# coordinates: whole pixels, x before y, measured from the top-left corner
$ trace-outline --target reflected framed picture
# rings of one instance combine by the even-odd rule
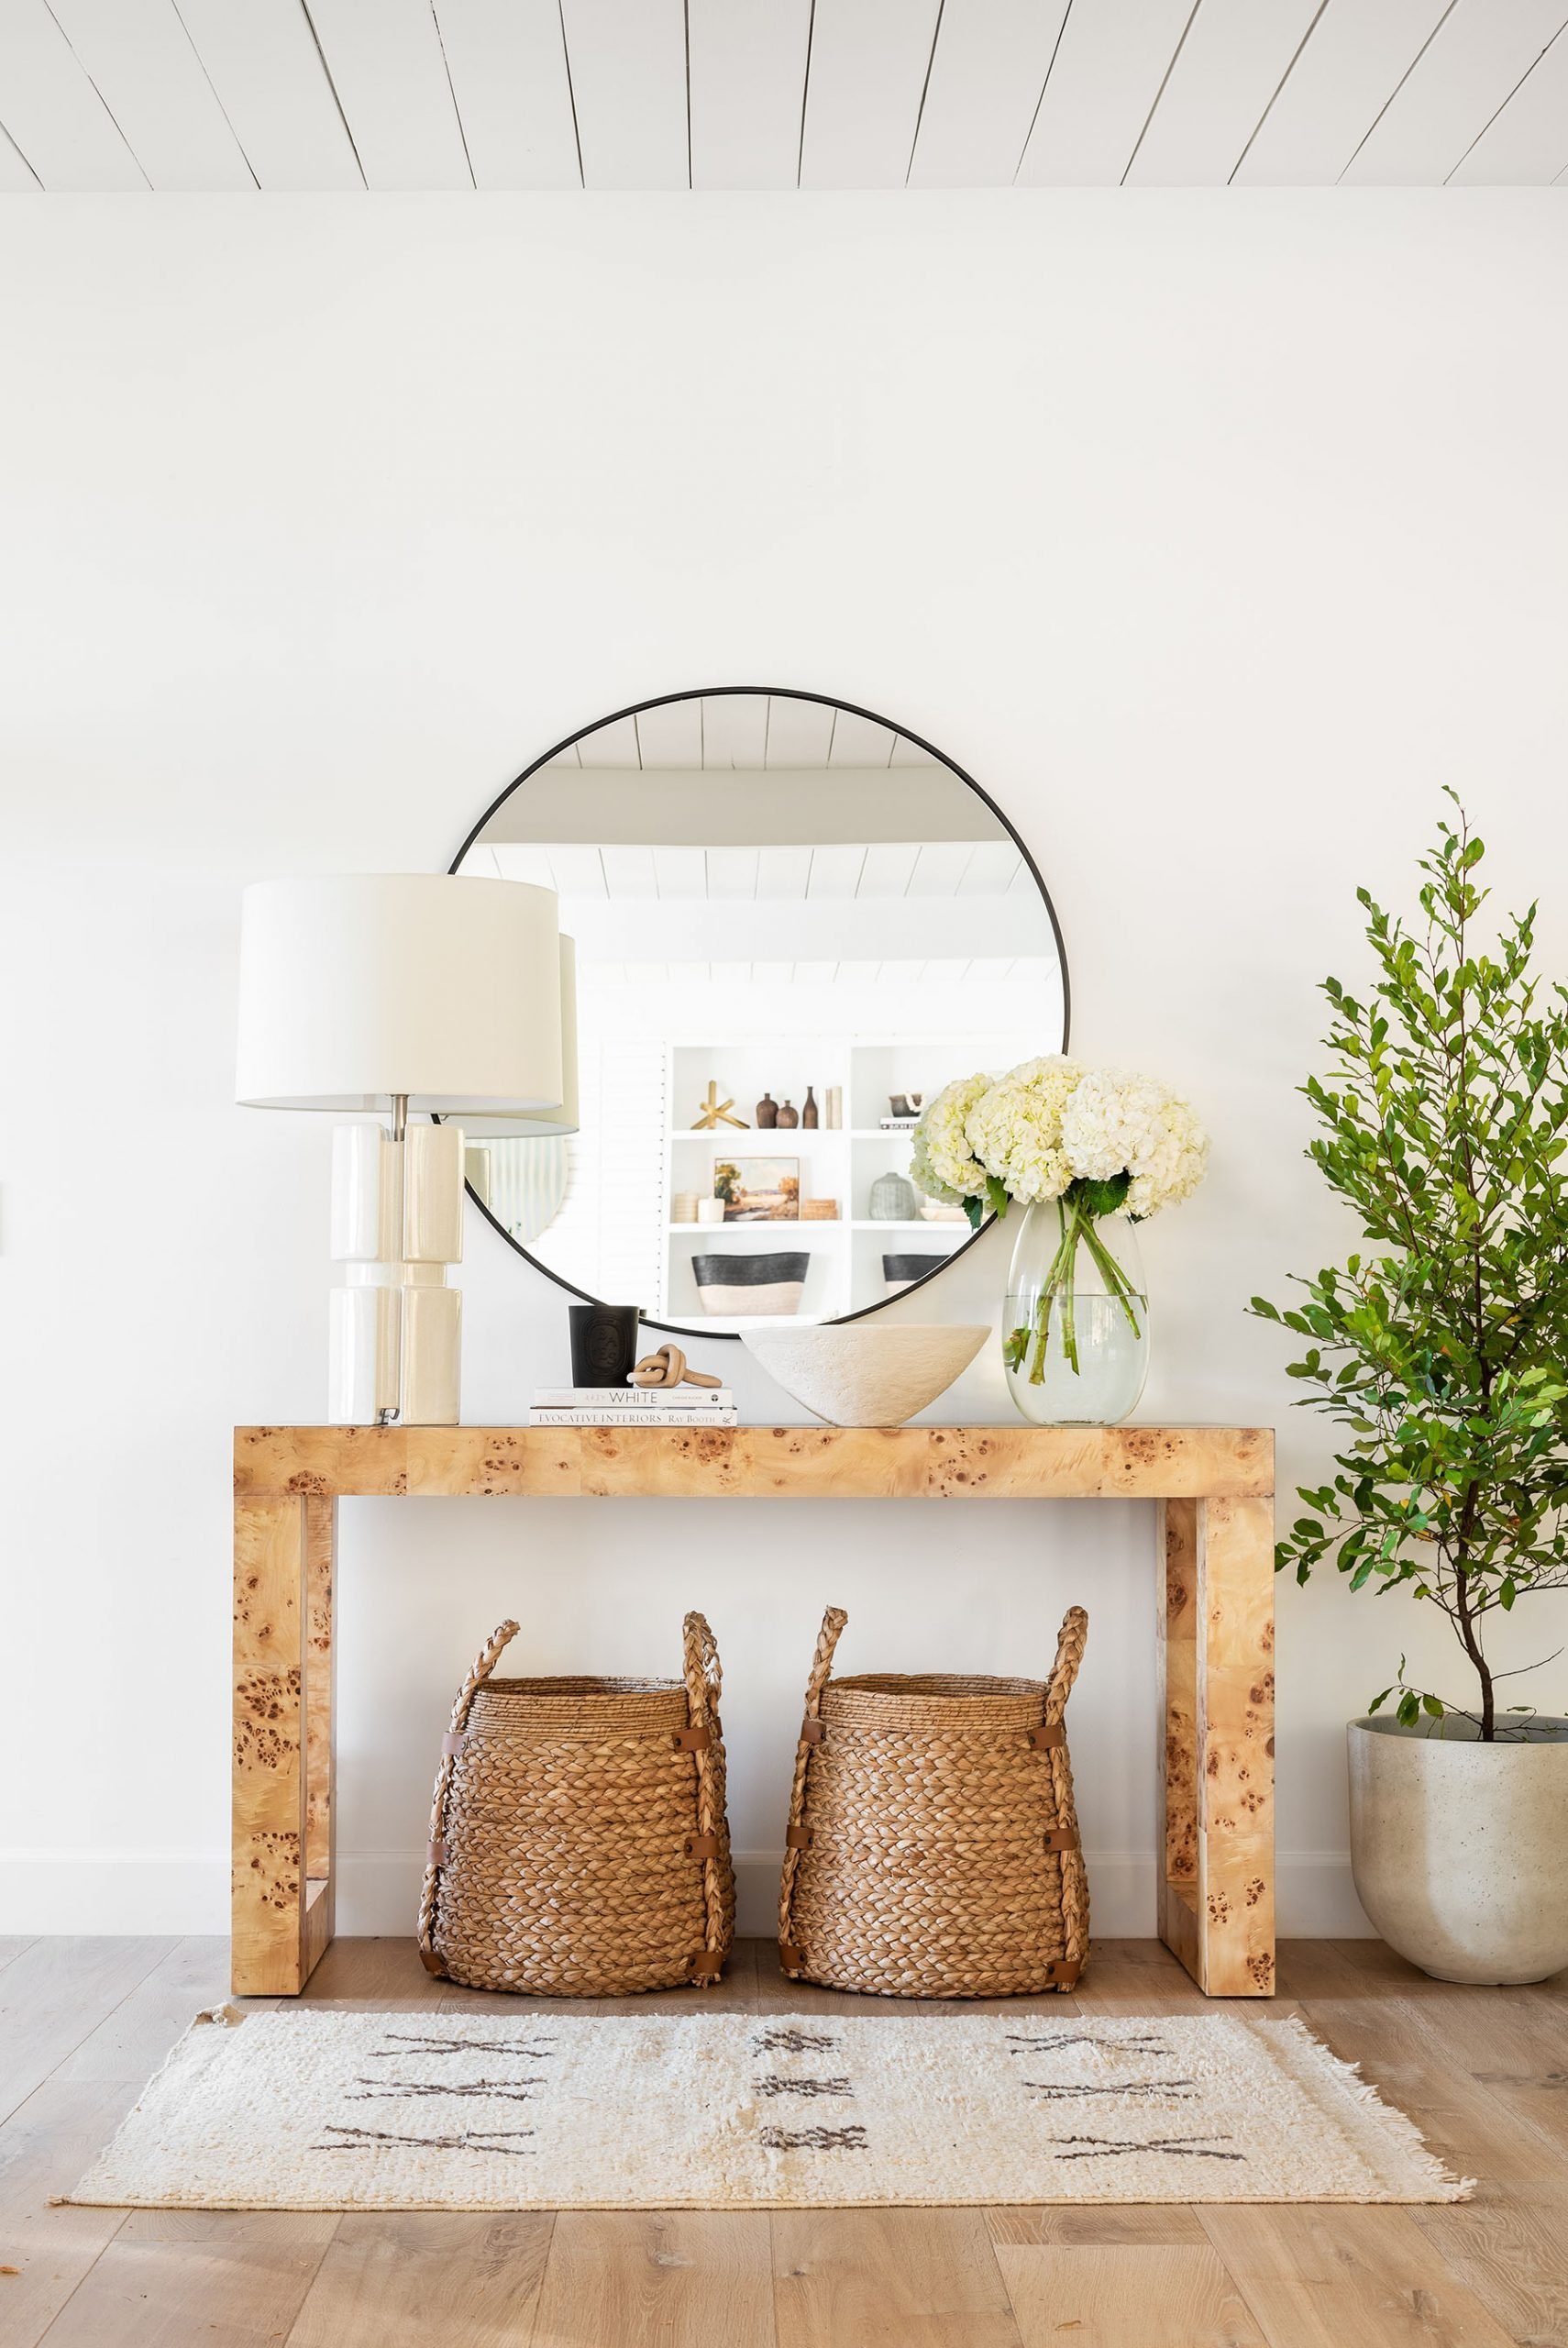
[[[800,1161],[798,1157],[743,1157],[714,1162],[713,1194],[723,1202],[724,1223],[793,1222],[800,1220]]]

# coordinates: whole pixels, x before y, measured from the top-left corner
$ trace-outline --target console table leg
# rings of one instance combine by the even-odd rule
[[[307,1678],[306,1502],[296,1495],[238,1496],[235,1514],[233,1827],[231,1982],[236,1995],[297,1994],[306,1976],[306,1824],[305,1711]]]
[[[1162,1934],[1207,1994],[1263,1997],[1274,1988],[1273,1502],[1264,1498],[1165,1502],[1161,1546],[1164,1716]]]
[[[1156,1605],[1156,1627],[1162,1697],[1155,1833],[1157,1877],[1156,1911],[1159,1934],[1196,1977],[1199,1974],[1197,1925],[1197,1524],[1198,1502],[1187,1499],[1160,1502]]]
[[[307,1619],[305,1647],[305,1871],[304,1973],[307,1977],[333,1938],[335,1927],[336,1780],[335,1712],[337,1680],[335,1572],[337,1504],[335,1499],[310,1497],[305,1501]]]

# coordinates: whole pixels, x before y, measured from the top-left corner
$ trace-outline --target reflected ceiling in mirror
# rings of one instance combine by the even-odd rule
[[[734,689],[652,702],[589,728],[526,770],[478,825],[452,869],[549,885],[577,950],[578,1130],[565,1138],[509,1133],[504,1120],[469,1132],[470,1186],[494,1224],[539,1267],[584,1296],[639,1305],[646,1321],[695,1335],[733,1335],[762,1315],[834,1320],[870,1311],[942,1268],[972,1236],[961,1211],[922,1198],[910,1182],[909,1124],[918,1106],[955,1077],[1065,1047],[1068,995],[1058,931],[1043,882],[1016,836],[980,788],[932,747],[865,711],[805,694]]]

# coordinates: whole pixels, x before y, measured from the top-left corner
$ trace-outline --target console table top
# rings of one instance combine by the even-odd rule
[[[1032,1427],[1028,1425],[874,1428],[759,1425],[709,1429],[425,1426],[250,1425],[235,1430],[236,1493],[318,1496],[929,1499],[1261,1499],[1274,1493],[1274,1430],[1220,1426]]]

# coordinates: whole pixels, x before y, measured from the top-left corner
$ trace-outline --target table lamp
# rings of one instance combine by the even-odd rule
[[[465,1112],[527,1119],[575,1117],[576,1070],[563,1060],[562,968],[570,972],[570,941],[559,938],[556,893],[526,882],[441,874],[326,876],[255,883],[243,892],[237,1100],[248,1106],[385,1113],[388,1124],[341,1125],[333,1137],[332,1255],[346,1275],[331,1295],[328,1419],[337,1423],[456,1424],[459,1416],[460,1291],[447,1286],[447,1265],[461,1258]],[[440,1122],[409,1124],[419,1113]]]

